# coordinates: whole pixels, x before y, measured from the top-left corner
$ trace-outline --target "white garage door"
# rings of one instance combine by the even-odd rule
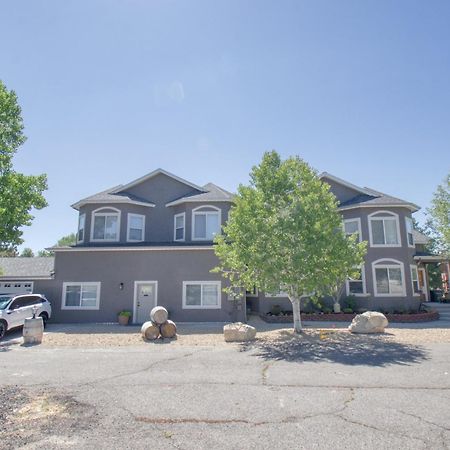
[[[29,293],[33,293],[33,282],[29,281],[5,281],[7,282],[0,281],[0,294],[9,293],[20,294]]]

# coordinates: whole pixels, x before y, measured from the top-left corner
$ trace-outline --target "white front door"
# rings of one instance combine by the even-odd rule
[[[157,300],[157,282],[151,281],[153,282],[135,282],[135,294],[134,317],[134,323],[143,323],[150,320],[150,311],[156,306]]]

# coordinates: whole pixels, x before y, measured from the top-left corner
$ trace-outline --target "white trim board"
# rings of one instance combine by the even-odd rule
[[[203,250],[214,251],[214,247],[212,244],[199,247],[191,246],[163,246],[153,247],[149,246],[129,247],[94,247],[96,246],[88,247],[71,247],[49,248],[47,249],[56,252],[76,252],[99,251],[182,251],[196,251]]]

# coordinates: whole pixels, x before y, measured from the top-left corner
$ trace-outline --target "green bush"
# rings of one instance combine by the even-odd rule
[[[133,314],[129,311],[127,310],[123,310],[117,315],[122,316],[131,317],[132,315]]]
[[[281,311],[282,313],[281,306],[279,305],[273,305],[271,308],[271,314],[277,316],[275,315],[280,315]]]
[[[344,313],[351,314],[353,313],[353,309],[351,308],[343,308],[343,310],[342,310]]]
[[[356,300],[354,296],[348,296],[344,298],[342,302],[343,306],[343,310],[346,309],[351,309],[352,311],[352,312],[356,310]]]

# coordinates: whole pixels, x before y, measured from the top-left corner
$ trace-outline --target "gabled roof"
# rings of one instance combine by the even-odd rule
[[[394,206],[406,207],[414,212],[420,209],[420,207],[413,203],[400,199],[366,187],[359,187],[337,177],[326,172],[323,172],[320,176],[320,178],[327,178],[339,184],[359,192],[359,194],[352,198],[344,202],[340,203],[339,208],[340,210],[344,210],[363,207],[396,207]]]
[[[417,230],[413,229],[413,239],[415,244],[426,245],[430,240],[430,238]]]
[[[115,189],[110,192],[112,194],[124,191],[133,187],[158,175],[162,174],[184,184],[202,192],[203,188],[194,184],[171,173],[160,168],[159,168],[125,185],[119,186]]]
[[[198,194],[188,196],[184,196],[176,200],[170,202],[166,204],[167,207],[185,203],[210,202],[232,202],[235,195],[227,191],[212,183],[209,183],[202,187],[205,192]]]
[[[121,203],[134,204],[142,206],[153,207],[155,206],[155,204],[146,200],[133,195],[127,193],[123,193],[113,194],[113,192],[123,185],[120,185],[115,187],[101,192],[85,198],[70,206],[77,210],[82,206],[86,204],[108,204]]]
[[[47,278],[51,277],[54,267],[54,257],[0,257],[0,278],[7,279],[26,279]]]

